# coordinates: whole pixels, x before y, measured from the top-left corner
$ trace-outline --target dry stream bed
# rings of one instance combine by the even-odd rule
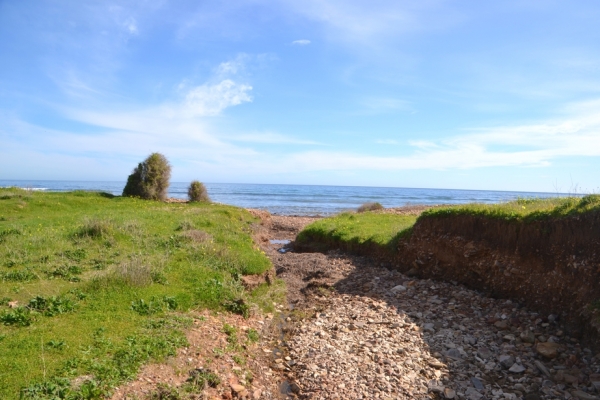
[[[418,399],[423,398],[474,399],[600,399],[600,357],[565,334],[557,315],[541,315],[509,300],[493,299],[454,283],[411,278],[368,259],[331,252],[327,254],[279,251],[280,245],[271,243],[268,239],[291,239],[310,219],[272,216],[263,220],[267,233],[262,242],[276,269],[277,276],[285,280],[288,287],[288,300],[292,309],[282,345],[283,353],[270,366],[281,374],[288,397],[312,399]]]

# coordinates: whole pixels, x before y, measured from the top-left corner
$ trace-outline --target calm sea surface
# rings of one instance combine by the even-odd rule
[[[475,202],[482,203],[495,203],[508,201],[521,197],[554,197],[556,193],[486,191],[476,190],[423,189],[409,188],[365,187],[301,185],[210,183],[205,183],[212,201],[248,208],[264,209],[274,214],[291,215],[327,215],[356,208],[366,202],[378,202],[387,208],[415,204],[458,204]],[[122,193],[126,182],[78,181],[0,180],[0,188],[13,186],[37,190],[56,191],[89,190],[103,191],[118,195]],[[169,197],[186,198],[188,183],[172,182],[169,191]]]

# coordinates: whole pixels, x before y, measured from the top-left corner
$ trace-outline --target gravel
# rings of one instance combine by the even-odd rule
[[[507,299],[494,299],[452,283],[410,278],[396,271],[386,269],[366,258],[352,257],[333,252],[328,254],[280,252],[272,245],[269,252],[279,276],[287,282],[292,294],[290,301],[304,317],[295,324],[284,344],[285,357],[278,368],[291,387],[288,397],[312,399],[419,399],[423,398],[490,399],[598,399],[600,388],[600,356],[581,346],[578,341],[565,335],[558,315],[541,315]],[[284,226],[273,217],[274,226]]]

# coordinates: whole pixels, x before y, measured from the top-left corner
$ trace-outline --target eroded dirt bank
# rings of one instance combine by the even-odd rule
[[[600,308],[597,303],[600,296],[600,213],[583,217],[579,216],[526,223],[471,216],[451,216],[443,218],[424,218],[418,221],[409,240],[401,242],[394,263],[400,270],[416,276],[454,281],[485,292],[492,296],[513,299],[544,314],[555,314],[566,326],[568,332],[596,351],[600,351],[599,330]]]
[[[427,273],[435,276],[434,254],[443,254],[433,244],[422,252],[409,253],[413,258],[402,265],[403,271],[412,273],[410,277],[397,270],[385,268],[373,258],[348,256],[337,252],[321,253],[298,253],[270,240],[293,239],[301,226],[311,220],[269,216],[265,221],[266,230],[262,242],[280,277],[288,284],[289,300],[296,310],[288,316],[287,337],[281,341],[282,353],[272,366],[288,384],[290,397],[318,399],[407,399],[430,398],[491,399],[560,399],[564,398],[595,399],[600,389],[600,356],[566,333],[560,317],[514,301],[495,299],[461,285],[456,277],[443,282],[427,279]],[[465,258],[465,251],[453,251],[467,260],[474,260],[480,245],[463,238],[463,247],[476,251]],[[422,232],[415,232],[419,241],[435,243],[435,238]],[[481,285],[480,277],[471,283]]]

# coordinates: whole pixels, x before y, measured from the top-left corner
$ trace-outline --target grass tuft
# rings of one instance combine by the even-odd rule
[[[378,202],[367,202],[358,207],[357,210],[358,213],[363,213],[367,211],[375,211],[384,209],[384,207]]]
[[[75,237],[82,238],[88,238],[97,239],[109,237],[113,230],[113,225],[110,221],[99,219],[91,219],[84,222],[82,226],[78,228],[74,235]]]

